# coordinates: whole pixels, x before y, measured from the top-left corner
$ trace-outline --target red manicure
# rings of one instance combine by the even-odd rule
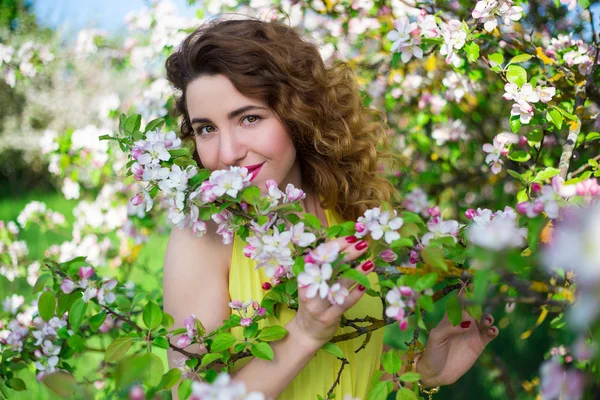
[[[366,287],[362,285],[359,284],[358,286],[358,290],[363,291],[367,288]]]
[[[359,239],[355,236],[348,236],[344,239],[349,243],[354,243]]]
[[[355,247],[357,250],[361,250],[365,249],[368,245],[369,244],[365,241],[363,240],[359,242],[355,245]]]
[[[367,271],[369,271],[374,265],[372,261],[370,260],[367,261],[367,262],[362,265],[362,270],[366,272]]]
[[[464,321],[462,322],[461,322],[460,326],[462,327],[460,328],[465,328],[465,329],[470,327],[471,323],[471,321]]]

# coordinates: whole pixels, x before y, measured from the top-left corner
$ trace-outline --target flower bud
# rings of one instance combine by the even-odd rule
[[[261,317],[265,315],[266,311],[266,308],[260,307],[256,312],[257,315]]]
[[[393,262],[398,258],[396,254],[390,249],[387,249],[382,252],[379,255],[382,260],[389,263]]]
[[[522,214],[526,214],[528,210],[529,203],[525,201],[526,202],[521,202],[516,205],[516,208],[518,212]]]
[[[536,182],[531,185],[531,190],[532,192],[537,194],[537,193],[541,192],[542,188],[542,186],[538,183]]]
[[[470,220],[474,218],[477,214],[476,210],[475,210],[471,208],[465,211],[465,214],[466,218]]]
[[[143,198],[142,194],[139,193],[130,199],[131,204],[132,204],[135,206],[137,206],[143,203]]]
[[[428,211],[429,215],[432,217],[436,217],[440,216],[440,207],[438,206],[434,206],[436,207],[429,208]]]
[[[257,301],[253,301],[252,303],[252,307],[254,310],[258,310],[260,307],[259,303]]]
[[[130,389],[129,395],[129,399],[132,400],[144,400],[145,398],[144,392],[142,387],[140,385],[136,385]]]
[[[188,335],[183,335],[177,340],[176,345],[177,347],[184,348],[190,345],[191,344],[191,340]]]
[[[364,223],[358,222],[356,223],[355,224],[355,229],[357,233],[363,233],[365,231],[366,227]]]
[[[90,278],[94,275],[94,271],[93,267],[89,266],[83,266],[85,267],[80,267],[78,271],[78,275],[79,275],[81,279],[86,279]]]
[[[411,297],[413,294],[413,289],[410,287],[406,286],[402,286],[399,288],[401,294],[406,297]]]
[[[269,282],[264,282],[262,285],[262,289],[265,290],[270,290],[272,286],[271,285]]]
[[[252,323],[252,319],[250,318],[242,318],[240,322],[240,325],[244,327],[250,326]]]

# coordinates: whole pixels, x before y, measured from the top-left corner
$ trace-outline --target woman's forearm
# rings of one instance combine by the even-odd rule
[[[272,343],[274,357],[272,361],[255,358],[231,376],[234,380],[243,382],[249,392],[262,392],[268,399],[274,399],[278,397],[299,373],[309,362],[323,345],[308,339],[298,328],[294,317],[286,326],[288,333],[284,339]]]

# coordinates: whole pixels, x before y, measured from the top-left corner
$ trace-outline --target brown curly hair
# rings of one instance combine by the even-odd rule
[[[286,127],[296,148],[303,179],[317,193],[323,197],[322,207],[336,210],[346,220],[356,220],[366,209],[378,206],[384,201],[398,203],[397,192],[391,183],[377,172],[378,163],[385,159],[396,165],[396,155],[383,150],[388,146],[386,117],[384,113],[364,106],[354,72],[346,63],[337,62],[331,67],[326,67],[316,45],[305,40],[291,28],[279,22],[267,22],[255,19],[216,20],[209,21],[190,34],[166,61],[167,78],[179,93],[175,98],[177,115],[183,115],[180,128],[182,140],[194,137],[185,101],[187,85],[198,76],[223,74],[228,77],[239,92],[248,97],[260,99],[266,102]],[[195,150],[196,161],[201,165]]]

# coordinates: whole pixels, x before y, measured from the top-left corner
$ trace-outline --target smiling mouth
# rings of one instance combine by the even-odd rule
[[[261,164],[251,169],[248,169],[248,171],[250,175],[251,176],[250,181],[254,180],[259,173],[264,163]]]

